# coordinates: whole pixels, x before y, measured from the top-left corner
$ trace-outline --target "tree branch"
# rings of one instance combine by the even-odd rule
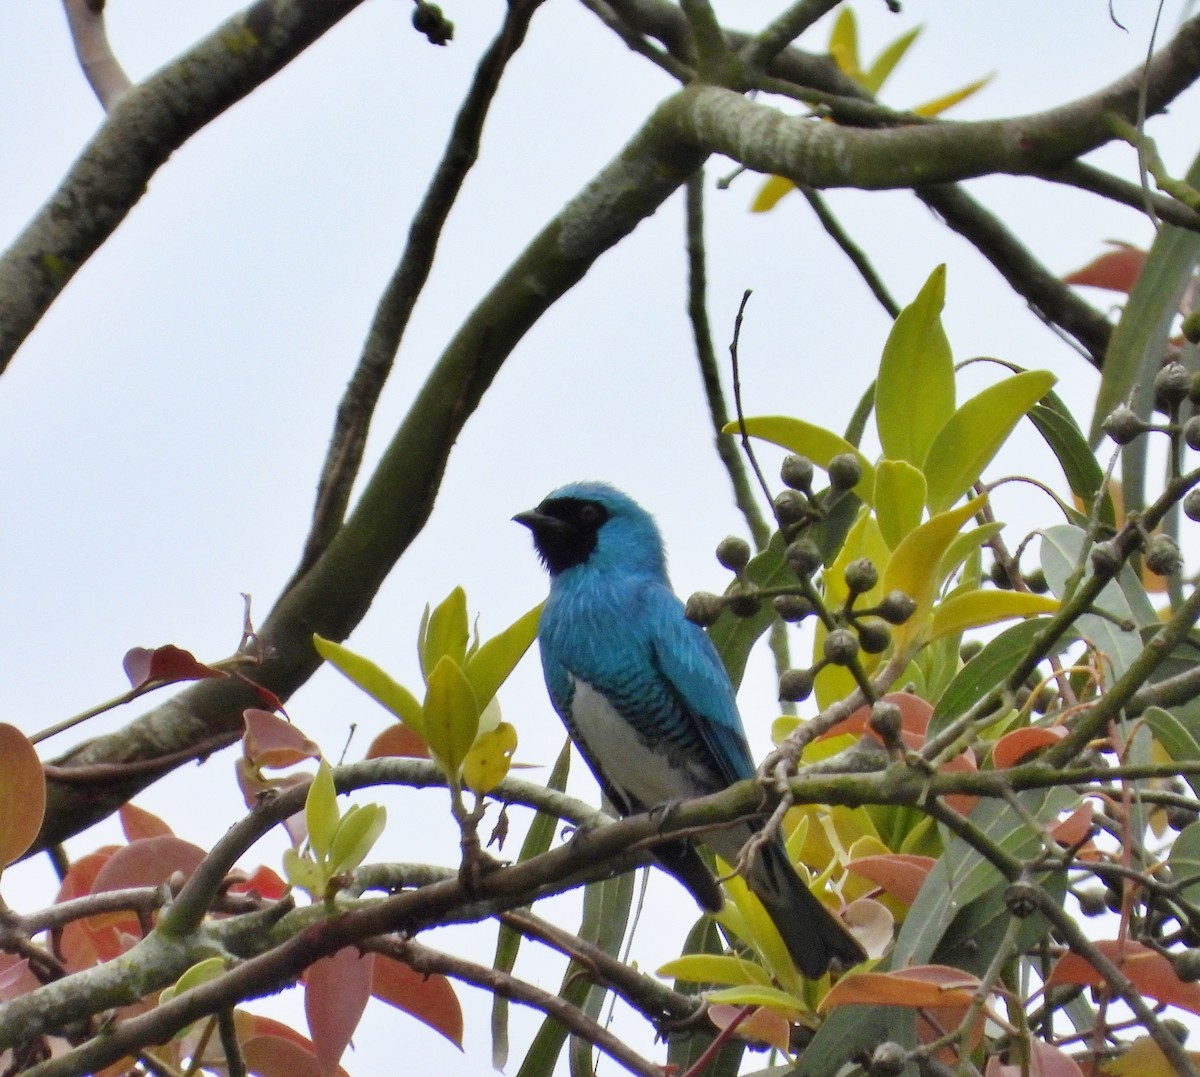
[[[104,0],[63,0],[64,7],[75,51],[84,75],[104,110],[110,111],[118,98],[133,85],[113,53],[108,41],[104,19]]]

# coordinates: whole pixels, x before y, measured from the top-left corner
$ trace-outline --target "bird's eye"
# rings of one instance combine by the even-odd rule
[[[583,524],[589,526],[597,526],[602,523],[606,518],[605,510],[599,505],[593,502],[585,502],[581,507],[579,511],[579,521]]]

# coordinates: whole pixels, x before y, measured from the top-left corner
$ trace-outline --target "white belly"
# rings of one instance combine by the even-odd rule
[[[697,795],[697,778],[687,768],[669,763],[668,754],[643,740],[601,694],[585,681],[575,679],[571,711],[583,752],[603,772],[606,781],[629,799],[647,809]]]

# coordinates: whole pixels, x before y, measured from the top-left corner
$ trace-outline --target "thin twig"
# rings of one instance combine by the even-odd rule
[[[864,251],[853,239],[834,215],[822,195],[812,188],[799,188],[825,230],[850,260],[872,293],[893,320],[898,316],[901,308],[893,298]]]
[[[84,75],[104,110],[109,112],[120,96],[133,85],[113,53],[108,40],[104,19],[104,0],[63,0],[64,7],[75,51]]]
[[[732,339],[729,347],[732,371],[732,383],[736,415],[742,448],[749,460],[758,482],[768,503],[772,502],[772,494],[756,458],[748,435],[742,403],[740,370],[738,349],[745,308],[753,292],[748,288],[743,294],[735,319]]]

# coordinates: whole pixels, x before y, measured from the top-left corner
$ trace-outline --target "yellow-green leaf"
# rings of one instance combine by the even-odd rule
[[[808,458],[819,467],[826,468],[835,456],[847,453],[857,456],[862,469],[862,478],[852,491],[868,505],[873,495],[874,483],[874,467],[867,458],[846,440],[833,432],[796,418],[781,416],[765,416],[745,419],[747,434],[780,446]],[[738,422],[729,422],[722,430],[723,434],[740,434]]]
[[[802,999],[779,989],[765,985],[761,986],[745,986],[720,989],[704,993],[705,999],[711,1003],[722,1003],[738,1006],[763,1006],[794,1018],[805,1012],[807,1008]]]
[[[989,74],[981,78],[973,81],[959,89],[938,97],[911,110],[918,115],[928,117],[936,116],[979,91],[991,81],[993,74]]]
[[[922,31],[922,26],[917,26],[903,34],[885,47],[859,79],[860,83],[873,94],[877,94],[887,79]]]
[[[730,899],[715,916],[718,922],[734,932],[753,949],[766,968],[786,988],[802,991],[802,981],[777,930],[759,899],[749,889],[742,877],[736,875],[725,879],[724,888]],[[724,867],[720,874],[727,874],[728,868]]]
[[[795,189],[795,184],[791,180],[781,176],[769,176],[761,185],[750,207],[751,212],[756,213],[766,212],[774,208],[783,197]]]
[[[336,801],[336,793],[331,769],[326,761],[322,760],[310,785],[305,804],[305,820],[310,844],[318,859],[325,860],[329,853],[333,837],[339,822],[339,813]]]
[[[884,459],[876,465],[874,493],[874,506],[880,529],[888,547],[894,549],[906,535],[920,524],[926,500],[926,481],[922,472],[907,461]]]
[[[941,562],[948,548],[965,523],[986,504],[987,496],[983,495],[957,508],[936,515],[908,534],[894,551],[883,573],[882,586],[884,594],[898,589],[913,598],[917,605],[913,616],[893,630],[893,642],[897,655],[923,641],[939,584]]]
[[[217,956],[203,960],[189,967],[179,978],[175,984],[163,990],[160,995],[160,1003],[165,1003],[176,996],[217,978],[227,971],[225,958]]]
[[[480,709],[470,684],[459,665],[448,655],[443,655],[429,673],[424,708],[426,741],[450,781],[456,781],[462,764],[478,733]]]
[[[914,300],[897,316],[884,347],[875,389],[877,426],[884,456],[892,460],[904,460],[920,468],[926,459],[931,444],[955,410],[954,370],[950,346],[941,322],[945,296],[946,268],[941,264],[932,273]]]
[[[374,845],[386,825],[386,810],[382,805],[372,804],[351,806],[341,820],[332,839],[329,860],[329,872],[335,873],[352,871],[361,864]]]
[[[536,636],[542,605],[539,604],[497,635],[484,642],[466,661],[465,673],[474,691],[478,704],[483,707],[490,703],[498,690],[531,645]]]
[[[958,534],[948,547],[943,559],[940,573],[939,586],[947,580],[966,560],[970,555],[1003,530],[1003,523],[994,521]]]
[[[416,733],[424,740],[421,705],[413,694],[397,682],[372,661],[330,640],[314,635],[313,640],[315,648],[321,656],[363,691],[374,699]]]
[[[302,856],[293,849],[288,847],[283,853],[283,865],[285,878],[292,887],[304,890],[315,900],[320,900],[326,883],[326,876],[317,863],[310,858]]]
[[[1018,421],[1051,389],[1057,378],[1047,371],[1024,371],[989,387],[967,401],[947,420],[929,447],[924,469],[928,487],[928,504],[932,514],[948,508],[970,488],[1010,434]]]
[[[753,985],[767,986],[770,982],[769,974],[759,964],[733,956],[708,954],[687,954],[668,962],[656,971],[659,977],[670,977],[693,983],[710,983],[748,986]]]
[[[517,730],[509,723],[501,722],[492,730],[479,734],[463,761],[462,771],[464,784],[477,795],[482,795],[493,788],[507,776],[517,744]]]
[[[464,664],[470,636],[466,594],[461,587],[455,587],[441,604],[434,608],[424,623],[419,638],[419,656],[423,675],[428,679],[431,671],[443,656],[448,656],[460,667]]]
[[[828,47],[829,54],[841,72],[854,79],[859,79],[861,75],[858,48],[857,22],[852,9],[848,7],[842,7],[834,23]]]
[[[1050,596],[1015,591],[975,590],[952,596],[940,603],[934,612],[930,635],[931,641],[947,635],[1015,618],[1021,618],[1056,612],[1059,607],[1058,600]]]
[[[20,857],[30,848],[40,830],[46,807],[46,784],[43,768],[32,742],[16,726],[0,723],[0,870]]]

